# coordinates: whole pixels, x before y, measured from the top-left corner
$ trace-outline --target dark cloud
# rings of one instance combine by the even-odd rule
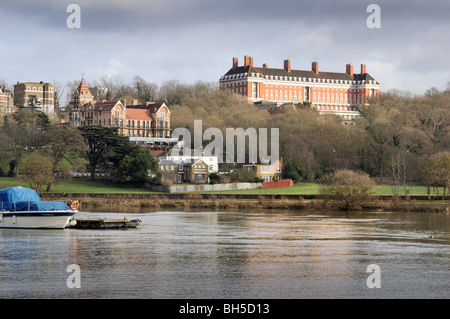
[[[63,77],[74,78],[83,72],[97,76],[103,73],[130,78],[136,73],[157,83],[174,77],[185,81],[202,79],[216,80],[229,69],[232,56],[253,55],[257,64],[267,63],[274,67],[282,67],[283,59],[290,58],[294,67],[302,69],[309,68],[312,59],[318,59],[322,68],[337,72],[345,70],[345,63],[366,63],[369,72],[387,88],[396,86],[401,89],[424,90],[430,86],[444,85],[450,78],[450,60],[445,56],[450,50],[447,36],[450,32],[450,2],[442,1],[334,0],[282,0],[278,1],[270,0],[127,0],[2,0],[0,11],[0,26],[9,32],[0,39],[0,45],[9,44],[9,51],[0,51],[0,58],[11,60],[10,65],[22,65],[22,74],[47,72],[53,78]],[[81,7],[81,30],[69,30],[66,25],[67,5],[75,3]],[[381,9],[381,29],[369,29],[366,24],[367,5],[377,3]],[[13,67],[7,66],[0,78],[20,74]],[[31,29],[34,37],[28,37]]]

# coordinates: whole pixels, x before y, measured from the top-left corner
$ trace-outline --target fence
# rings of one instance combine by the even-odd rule
[[[146,187],[152,190],[161,192],[170,193],[198,192],[201,191],[218,191],[237,190],[256,189],[262,187],[262,183],[229,183],[227,184],[209,184],[187,185],[179,185],[167,186],[146,184]]]

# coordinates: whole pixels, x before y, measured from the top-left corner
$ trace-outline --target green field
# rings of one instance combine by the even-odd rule
[[[70,182],[62,183],[58,185],[53,185],[51,192],[56,193],[123,193],[157,193],[157,192],[142,188],[120,188],[111,186],[106,184],[102,181],[85,179],[81,178],[73,178]],[[319,194],[319,184],[311,183],[302,183],[286,188],[258,189],[208,192],[200,192],[198,193],[219,194],[260,194],[301,195],[315,195]],[[0,189],[3,188],[15,186],[20,186],[29,187],[27,183],[19,178],[9,177],[0,177]],[[376,185],[373,192],[377,195],[392,195],[393,191],[392,187],[388,185]],[[408,186],[411,196],[427,195],[426,187],[422,186]],[[405,195],[405,188],[401,186],[400,195]],[[442,194],[442,188],[439,193]]]
[[[75,178],[68,182],[53,185],[50,193],[111,193],[109,194],[118,193],[155,193],[155,192],[145,188],[124,188],[114,187],[107,185],[102,181],[97,181],[99,180],[92,181],[88,179],[80,178]],[[0,177],[0,189],[8,187],[18,186],[29,187],[27,183],[19,178],[9,177]]]

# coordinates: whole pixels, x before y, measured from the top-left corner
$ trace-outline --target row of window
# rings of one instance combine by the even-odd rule
[[[261,167],[261,171],[262,173],[266,173],[270,172],[270,166],[263,166]],[[278,166],[276,170],[276,173],[281,173],[281,167]]]
[[[326,111],[357,111],[357,107],[355,106],[337,106],[323,105],[319,105],[315,107],[319,110]]]
[[[167,171],[174,170],[176,165],[160,165],[160,170],[164,171],[165,170]],[[194,169],[197,170],[201,170],[206,171],[207,169],[205,165],[194,165]],[[183,165],[178,165],[178,169],[179,171],[188,170],[186,169],[188,168]],[[209,170],[213,170],[213,167],[211,166],[210,165]]]
[[[38,88],[34,87],[32,88],[28,86],[26,89],[27,91],[38,91],[42,92],[43,91],[41,86],[40,88],[39,86],[38,90],[35,90]],[[52,88],[51,87],[47,90],[50,92],[52,92]]]
[[[142,127],[143,129],[148,128],[154,128],[154,123],[150,121],[140,121],[128,120],[127,125],[128,128],[136,128],[140,129],[141,128],[141,124],[142,122]],[[81,111],[81,117],[83,117],[87,119],[93,119],[94,117],[94,113],[92,112],[88,112],[85,115],[85,111]],[[159,122],[159,128],[162,129],[168,129],[168,122]],[[123,127],[123,120],[115,120],[115,127]],[[103,125],[106,125],[106,119],[103,119]],[[97,117],[101,115],[101,111],[98,111]],[[101,120],[99,120],[99,125],[102,125]],[[109,125],[111,125],[111,121],[109,118]]]

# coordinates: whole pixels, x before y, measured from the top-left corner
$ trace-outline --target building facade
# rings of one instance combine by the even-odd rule
[[[262,179],[266,182],[277,181],[283,179],[283,161],[281,156],[277,161],[270,161],[265,163],[257,164],[243,165],[244,168],[249,171],[255,173],[257,177]]]
[[[210,173],[208,164],[202,159],[199,158],[195,160],[187,162],[175,160],[161,159],[159,160],[158,165],[159,171],[163,178],[169,179],[176,183],[208,183]]]
[[[86,104],[94,101],[94,95],[91,93],[84,80],[82,80],[73,96],[71,103],[71,109],[69,113],[69,120],[72,127],[80,127],[80,108]]]
[[[96,126],[103,126],[116,128],[119,135],[137,139],[148,140],[153,138],[162,139],[169,139],[171,134],[170,121],[170,111],[164,103],[158,103],[148,102],[144,104],[138,104],[135,99],[131,105],[127,105],[127,100],[107,101],[95,101],[86,84],[82,80],[71,102],[72,108],[70,115],[70,125],[73,127]],[[164,140],[158,141],[158,143]]]
[[[219,82],[221,89],[229,90],[246,98],[251,103],[259,104],[266,103],[273,103],[279,105],[286,103],[299,103],[308,102],[321,113],[337,114],[345,119],[350,119],[358,115],[361,107],[368,104],[370,99],[379,97],[380,84],[366,72],[366,65],[362,63],[360,73],[354,73],[353,64],[346,64],[346,73],[326,72],[319,70],[319,62],[313,62],[310,70],[292,70],[290,60],[284,60],[284,68],[269,68],[266,63],[259,67],[254,66],[253,57],[245,56],[243,65],[239,67],[237,58],[233,58],[232,66],[230,70],[220,78]]]
[[[34,105],[40,110],[48,115],[54,114],[54,88],[53,84],[41,82],[28,82],[22,83],[18,82],[14,87],[14,104],[17,106],[21,106],[30,107],[29,102],[32,97],[36,99],[41,103]]]
[[[209,173],[219,173],[219,164],[218,157],[214,155],[205,155],[202,149],[197,151],[196,153],[194,149],[182,148],[177,152],[181,153],[180,155],[176,154],[172,154],[172,152],[168,152],[168,154],[164,154],[158,157],[160,159],[190,163],[194,162],[200,159],[208,165],[208,169]]]
[[[14,101],[12,93],[6,90],[5,86],[1,87],[0,88],[0,114],[4,114],[13,113],[17,110],[16,109],[14,105]]]

